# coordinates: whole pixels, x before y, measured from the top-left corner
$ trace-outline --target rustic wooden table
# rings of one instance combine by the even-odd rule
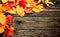
[[[14,17],[12,25],[16,28],[15,35],[15,37],[60,37],[60,0],[51,0],[54,1],[55,5],[50,8],[48,8],[44,9],[44,11],[38,14],[34,13],[29,15],[25,15],[24,17],[20,17],[17,15],[13,15]]]

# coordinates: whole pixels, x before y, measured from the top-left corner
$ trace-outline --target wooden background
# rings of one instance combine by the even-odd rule
[[[12,25],[16,28],[15,34],[14,37],[60,37],[60,0],[51,0],[53,1],[55,5],[51,6],[53,7],[48,8],[48,7],[44,9],[46,10],[38,14],[34,13],[29,15],[25,15],[24,17],[20,17],[17,15],[13,15],[14,17]]]

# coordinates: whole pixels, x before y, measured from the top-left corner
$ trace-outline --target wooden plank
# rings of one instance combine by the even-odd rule
[[[20,23],[16,22],[18,23],[12,23],[12,25],[17,29],[23,30],[27,30],[31,29],[29,30],[33,29],[31,30],[36,29],[36,30],[43,29],[59,29],[60,25],[59,27],[56,27],[57,23],[58,22],[24,22]]]
[[[59,12],[60,10],[60,9],[45,9],[42,11],[52,11],[53,12],[54,11]]]
[[[39,36],[42,37],[42,35],[46,36],[45,35],[48,37],[54,36],[55,37],[56,35],[56,30],[16,30],[15,33],[15,37],[31,37],[31,36],[35,37]]]
[[[36,22],[43,21],[60,21],[60,17],[14,17],[13,22],[18,21],[27,21],[25,22],[33,21],[31,22],[38,21]]]
[[[36,13],[31,14],[29,15],[25,15],[25,17],[60,17],[60,12],[50,12],[46,11],[48,12],[41,12],[36,14]]]
[[[60,25],[58,24],[58,22],[60,23],[60,20],[59,19],[60,19],[60,17],[14,17],[12,25],[13,24],[13,26],[15,26],[15,28],[17,28],[17,29],[59,29]],[[58,27],[59,26],[59,27]]]

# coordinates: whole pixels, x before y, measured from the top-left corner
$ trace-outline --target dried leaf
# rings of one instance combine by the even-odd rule
[[[5,15],[1,12],[0,13],[0,22],[1,24],[5,24],[6,20],[6,19]]]
[[[14,8],[10,10],[8,10],[8,13],[12,14],[16,14],[16,9]]]
[[[14,37],[14,32],[15,28],[11,26],[8,26],[10,27],[6,29],[6,37]]]
[[[32,11],[36,12],[37,13],[41,12],[43,10],[43,6],[42,5],[38,5],[38,6],[33,7]]]
[[[27,2],[24,0],[20,0],[19,3],[20,6],[24,8],[26,7]]]
[[[29,13],[33,13],[32,12],[31,8],[32,10],[31,6],[30,8],[25,7],[27,8],[24,8],[25,12],[26,13],[31,14]]]
[[[2,34],[5,30],[4,25],[0,24],[0,34]]]
[[[55,5],[49,0],[42,0],[43,4],[44,3],[49,7],[51,6],[48,4]]]
[[[13,9],[5,4],[2,4],[2,9],[4,13],[5,11],[5,14],[8,10]]]
[[[0,0],[4,3],[8,2],[8,0]]]
[[[12,23],[12,21],[13,17],[11,15],[7,15],[6,18],[6,24]]]
[[[11,1],[8,1],[7,5],[11,7],[14,7],[15,6],[15,2]]]
[[[16,8],[17,14],[20,16],[24,16],[24,14],[25,16],[24,9],[18,5]]]

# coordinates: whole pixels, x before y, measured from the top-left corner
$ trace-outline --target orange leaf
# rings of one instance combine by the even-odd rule
[[[6,12],[11,9],[10,7],[5,4],[2,4],[2,9],[5,13]]]
[[[8,29],[7,27],[6,33],[6,37],[11,37],[9,36],[13,37],[14,36],[14,32],[15,28],[11,26],[10,25]]]
[[[5,29],[3,25],[1,23],[0,25],[0,34],[4,32],[5,30],[3,29]]]

